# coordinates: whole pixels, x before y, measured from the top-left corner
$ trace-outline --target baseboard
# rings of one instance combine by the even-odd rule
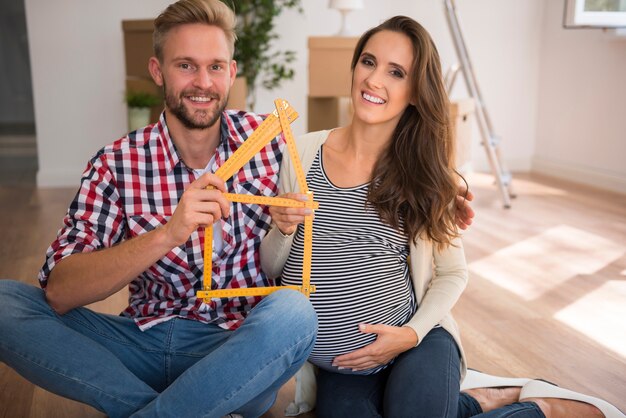
[[[0,135],[35,135],[36,131],[34,122],[26,122],[22,123],[0,123]]]
[[[36,137],[33,135],[18,135],[14,134],[8,135],[4,135],[0,134],[0,157],[5,157],[9,158],[18,157],[29,157],[37,160],[37,150]]]
[[[534,157],[532,164],[533,171],[550,176],[595,187],[605,190],[626,194],[626,176],[606,170],[601,170],[570,163],[565,163],[558,161],[542,158]]]

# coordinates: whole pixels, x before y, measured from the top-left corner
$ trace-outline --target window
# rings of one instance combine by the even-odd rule
[[[596,28],[611,28],[626,27],[626,0],[565,0],[564,27],[569,28],[585,27]]]

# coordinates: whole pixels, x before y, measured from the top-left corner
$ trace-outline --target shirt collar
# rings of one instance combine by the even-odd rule
[[[155,127],[158,132],[158,137],[161,143],[161,146],[164,151],[165,155],[165,163],[167,172],[170,173],[174,168],[180,161],[180,158],[176,149],[176,147],[170,135],[167,125],[165,117],[165,111],[163,111],[160,116],[159,120]]]
[[[161,145],[165,153],[165,161],[167,172],[171,172],[177,164],[181,161],[174,142],[171,137],[166,121],[165,112],[163,111],[160,116],[158,123],[155,125]],[[223,112],[220,119],[220,145],[228,147],[228,142],[232,141],[239,144],[244,142],[245,139],[241,137],[238,133],[227,113]]]
[[[247,139],[248,135],[244,137],[237,128],[235,121],[240,121],[237,116],[227,112],[223,112],[221,120],[221,143],[225,145],[230,141],[234,142],[236,145],[235,149],[240,145]]]

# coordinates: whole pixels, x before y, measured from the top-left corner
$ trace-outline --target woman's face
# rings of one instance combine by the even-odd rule
[[[410,76],[412,70],[413,50],[410,39],[402,33],[384,30],[373,35],[367,42],[354,69],[353,76],[352,97],[356,119],[369,124],[389,124],[395,127],[404,111],[411,101],[410,95],[412,84]]]

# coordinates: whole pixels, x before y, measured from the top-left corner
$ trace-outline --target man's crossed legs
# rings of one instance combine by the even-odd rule
[[[253,310],[239,329],[232,331],[190,320],[176,318],[154,326],[145,332],[140,331],[132,319],[96,313],[86,308],[75,309],[62,316],[57,315],[46,302],[42,289],[13,281],[0,279],[0,359],[30,381],[54,393],[89,404],[111,417],[193,417],[220,417],[233,411],[248,417],[260,416],[271,407],[279,389],[300,367],[309,355],[316,337],[317,321],[313,308],[302,294],[289,290],[282,290],[265,297]]]

